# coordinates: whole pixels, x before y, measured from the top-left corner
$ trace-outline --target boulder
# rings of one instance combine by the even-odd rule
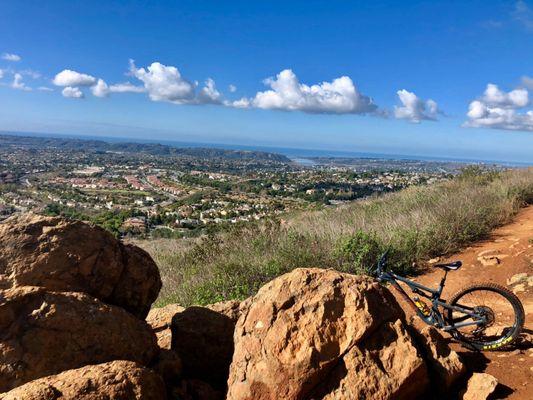
[[[151,326],[157,337],[159,347],[163,349],[171,349],[171,329],[170,329],[173,316],[185,310],[185,308],[175,304],[170,304],[160,308],[152,308],[146,318],[147,323]]]
[[[83,293],[71,292],[49,292],[42,288],[30,287],[19,287],[0,292],[0,392],[5,391],[37,378],[90,364],[100,363],[119,359],[134,361],[147,366],[157,354],[158,350],[155,336],[146,322],[138,319],[129,313],[118,307],[108,305]]]
[[[437,329],[431,326],[425,326],[420,333],[413,331],[423,355],[428,367],[431,379],[443,393],[449,390],[465,373],[466,369],[457,352],[456,352],[449,347],[444,338]]]
[[[69,370],[56,375],[47,376],[27,383],[6,393],[0,395],[0,400],[129,400],[162,400],[166,399],[165,389],[160,377],[151,370],[131,361],[114,361],[97,365],[89,365],[81,368]]]
[[[6,289],[16,286],[40,286],[52,291],[61,291],[84,292],[107,303],[119,306],[144,320],[161,287],[161,280],[157,266],[148,254],[138,247],[123,244],[102,228],[81,222],[58,217],[47,217],[30,214],[8,218],[0,224],[0,289]]]
[[[157,338],[158,345],[160,349],[159,355],[152,366],[155,371],[163,378],[166,384],[170,387],[176,384],[180,377],[182,372],[182,363],[180,357],[175,351],[171,350],[171,325],[172,317],[186,309],[176,304],[170,304],[164,307],[151,309],[146,319],[147,322],[151,327]]]
[[[469,379],[466,391],[462,395],[462,400],[484,400],[488,398],[495,390],[498,383],[497,379],[493,376],[489,374],[483,373],[474,373],[470,379]]]
[[[183,363],[184,376],[188,379],[198,379],[208,383],[216,389],[224,390],[227,381],[234,348],[233,337],[235,325],[241,313],[245,309],[248,302],[241,303],[237,301],[226,301],[203,307],[189,307],[182,312],[175,314],[172,320],[172,350],[178,353]]]
[[[234,336],[235,346],[228,382],[227,400],[254,399],[335,399],[348,398],[411,399],[424,394],[428,384],[428,371],[420,350],[407,329],[403,312],[390,292],[369,278],[320,269],[297,269],[272,281],[261,288],[237,323]]]

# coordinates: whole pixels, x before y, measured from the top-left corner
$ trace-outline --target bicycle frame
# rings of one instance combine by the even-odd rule
[[[415,311],[416,313],[426,324],[433,325],[445,331],[453,331],[461,327],[474,325],[479,326],[486,324],[486,318],[468,307],[453,306],[446,303],[441,297],[448,271],[446,271],[437,289],[432,289],[391,272],[382,271],[378,266],[378,275],[377,277],[380,282],[386,282],[390,283]],[[414,301],[399,284],[398,281],[405,283],[411,289],[413,293],[431,300],[431,309],[429,315],[425,315],[417,306]],[[455,310],[466,315],[460,319],[463,321],[470,318],[473,322],[460,322],[453,325],[448,325],[439,308],[450,310]]]

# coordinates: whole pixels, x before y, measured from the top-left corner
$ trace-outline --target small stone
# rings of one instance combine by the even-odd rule
[[[514,294],[517,294],[521,292],[525,292],[525,285],[523,284],[517,284],[512,290]]]
[[[511,278],[510,277],[507,281],[507,285],[512,285],[521,281],[528,278],[528,274],[526,273],[521,273],[513,275]],[[533,279],[533,276],[532,277]]]
[[[530,275],[527,279],[527,282],[528,286],[533,286],[533,274],[531,277]]]
[[[428,261],[429,264],[435,264],[439,262],[440,261],[440,257],[435,257],[437,258],[433,258]]]
[[[480,256],[476,259],[484,266],[492,266],[500,264],[500,260],[497,256],[491,255],[493,256]]]
[[[498,383],[497,379],[493,376],[489,374],[483,373],[474,373],[470,379],[469,379],[466,391],[463,393],[462,398],[464,400],[483,400],[488,399],[489,395],[493,393]]]

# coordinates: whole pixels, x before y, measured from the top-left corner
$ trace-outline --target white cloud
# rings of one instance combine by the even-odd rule
[[[236,107],[252,107],[290,111],[301,111],[309,113],[354,114],[362,114],[376,111],[377,107],[370,98],[360,93],[350,78],[346,76],[335,79],[331,82],[324,82],[310,86],[299,82],[297,77],[290,68],[282,71],[274,78],[269,78],[264,81],[266,85],[270,86],[271,90],[259,92],[251,99],[241,99],[231,104]]]
[[[4,60],[13,62],[17,62],[21,61],[21,57],[19,55],[11,53],[3,53],[1,58]]]
[[[250,100],[244,97],[240,99],[232,102],[227,102],[226,105],[231,106],[237,108],[248,108],[252,105],[251,104]]]
[[[53,89],[48,87],[42,86],[41,86],[37,88],[37,90],[47,92],[52,92],[55,90]]]
[[[38,79],[41,77],[41,73],[37,71],[35,71],[31,69],[25,69],[25,70],[18,71],[23,75],[31,77],[33,79]]]
[[[437,116],[439,112],[437,103],[433,100],[429,99],[425,101],[419,98],[412,92],[403,89],[396,92],[403,106],[394,106],[394,114],[397,119],[405,119],[415,123],[419,123],[423,120],[436,120]]]
[[[500,90],[496,84],[489,83],[481,99],[484,103],[491,106],[496,107],[512,108],[523,107],[527,105],[529,101],[528,97],[528,93],[526,89],[516,89],[508,93],[506,93]]]
[[[20,73],[16,73],[12,76],[14,76],[13,83],[12,81],[11,87],[14,89],[27,91],[31,91],[32,89],[26,85],[23,81],[23,77]]]
[[[166,66],[158,62],[154,62],[146,68],[136,68],[133,60],[130,60],[130,71],[133,76],[142,81],[150,99],[154,101],[166,101],[178,104],[190,103],[194,101],[195,95],[195,85],[182,77],[178,69],[173,66]]]
[[[62,91],[62,95],[67,98],[75,98],[79,99],[84,97],[84,95],[82,91],[77,87],[66,86]]]
[[[102,79],[98,79],[96,85],[92,86],[91,89],[92,94],[97,97],[105,97],[109,96],[110,91],[108,85]]]
[[[220,104],[222,96],[220,92],[216,88],[214,80],[210,78],[208,78],[205,83],[205,85],[199,92],[197,101],[200,103],[205,103]]]
[[[4,75],[4,72],[1,68],[0,70],[0,79],[2,79]]]
[[[129,82],[124,82],[126,83],[121,83],[110,85],[109,88],[110,92],[117,93],[141,93],[146,92],[146,89],[142,86],[136,86]]]
[[[509,130],[514,130],[533,131],[533,110],[519,111],[529,105],[528,91],[525,89],[516,89],[507,93],[502,91],[495,84],[488,84],[484,94],[477,100],[471,101],[467,114],[468,120],[462,125],[467,127],[500,129]]]
[[[231,84],[228,86],[228,90],[232,93],[236,92],[237,88],[235,85]]]
[[[97,83],[97,79],[93,76],[77,72],[69,69],[65,69],[56,75],[52,82],[57,86],[68,86],[72,87],[85,86],[92,86]]]
[[[158,62],[154,62],[146,68],[137,68],[132,60],[130,60],[130,74],[143,82],[144,87],[144,91],[148,93],[149,98],[154,101],[164,101],[176,104],[222,104],[222,95],[216,88],[214,80],[209,78],[205,81],[205,85],[197,92],[198,83],[190,81],[184,78],[176,67],[164,65]],[[135,88],[137,92],[138,87],[128,86],[128,88]]]

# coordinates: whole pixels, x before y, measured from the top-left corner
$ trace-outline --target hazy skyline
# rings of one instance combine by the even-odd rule
[[[102,2],[67,1],[35,2],[5,1],[0,14],[0,130],[273,146],[529,162],[533,162],[533,4],[522,1],[476,1],[453,4],[446,2],[352,2],[330,1],[282,2],[223,2],[209,1],[145,2],[110,1]]]

